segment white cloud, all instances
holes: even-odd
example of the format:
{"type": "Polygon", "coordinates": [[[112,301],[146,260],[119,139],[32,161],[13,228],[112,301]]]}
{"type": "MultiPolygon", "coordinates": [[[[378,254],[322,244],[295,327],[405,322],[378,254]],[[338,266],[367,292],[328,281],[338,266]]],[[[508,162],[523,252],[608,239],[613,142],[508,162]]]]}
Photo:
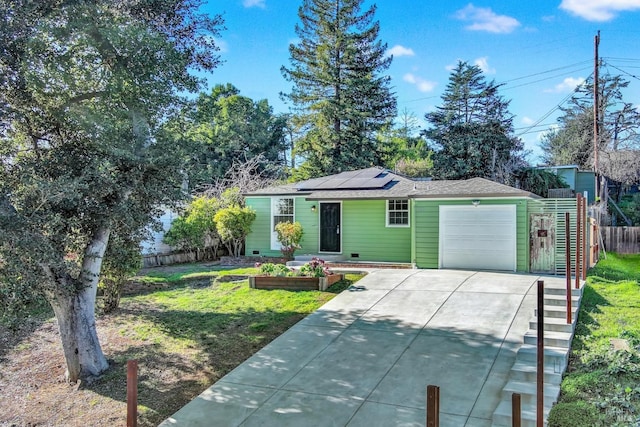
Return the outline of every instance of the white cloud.
{"type": "Polygon", "coordinates": [[[243,0],[243,6],[246,8],[257,7],[262,9],[266,8],[266,0],[243,0]]]}
{"type": "Polygon", "coordinates": [[[529,126],[533,124],[534,122],[534,120],[529,117],[525,116],[521,119],[521,123],[526,126],[529,126]]]}
{"type": "Polygon", "coordinates": [[[228,43],[224,41],[219,39],[215,39],[214,41],[216,46],[220,49],[220,53],[224,53],[228,52],[228,43]]]}
{"type": "Polygon", "coordinates": [[[415,56],[415,52],[410,48],[405,47],[401,45],[396,45],[387,51],[387,55],[393,55],[394,57],[409,56],[415,56]]]}
{"type": "Polygon", "coordinates": [[[475,60],[474,61],[474,65],[478,66],[485,74],[495,74],[496,72],[495,68],[491,68],[488,63],[488,57],[482,57],[475,60]]]}
{"type": "Polygon", "coordinates": [[[430,81],[424,79],[411,73],[408,73],[403,76],[403,80],[416,86],[420,92],[431,92],[435,87],[437,83],[430,81]]]}
{"type": "Polygon", "coordinates": [[[544,92],[549,93],[565,93],[573,91],[578,85],[582,84],[586,80],[582,77],[576,77],[578,78],[571,77],[567,77],[560,83],[554,86],[554,88],[549,89],[545,89],[544,92]]]}
{"type": "Polygon", "coordinates": [[[450,64],[445,66],[445,70],[446,70],[450,72],[456,69],[457,63],[457,62],[454,64],[450,64]]]}
{"type": "Polygon", "coordinates": [[[628,11],[633,11],[640,10],[640,0],[561,0],[560,8],[572,14],[582,18],[588,21],[601,22],[609,21],[615,18],[618,13],[628,11]]]}
{"type": "Polygon", "coordinates": [[[485,31],[493,33],[509,33],[522,24],[517,19],[504,15],[498,15],[489,8],[474,7],[470,2],[465,8],[458,10],[454,16],[457,20],[472,22],[464,28],[473,31],[485,31]]]}

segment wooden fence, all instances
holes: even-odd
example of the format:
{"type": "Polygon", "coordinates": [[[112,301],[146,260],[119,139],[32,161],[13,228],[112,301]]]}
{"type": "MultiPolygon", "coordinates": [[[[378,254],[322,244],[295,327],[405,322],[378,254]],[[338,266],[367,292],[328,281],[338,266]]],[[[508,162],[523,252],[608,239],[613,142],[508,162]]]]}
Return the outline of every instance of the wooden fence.
{"type": "Polygon", "coordinates": [[[636,254],[640,253],[640,227],[600,227],[604,244],[604,250],[612,252],[631,254],[636,254]]]}

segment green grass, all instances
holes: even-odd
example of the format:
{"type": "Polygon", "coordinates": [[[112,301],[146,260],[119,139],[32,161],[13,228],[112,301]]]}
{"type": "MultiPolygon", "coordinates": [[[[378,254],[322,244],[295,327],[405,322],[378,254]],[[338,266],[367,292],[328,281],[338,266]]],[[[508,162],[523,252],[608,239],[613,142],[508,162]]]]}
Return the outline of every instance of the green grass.
{"type": "Polygon", "coordinates": [[[549,427],[590,426],[634,426],[640,423],[640,255],[621,255],[609,253],[606,259],[601,258],[597,266],[589,271],[572,346],[572,354],[568,370],[562,383],[559,404],[553,408],[549,418],[549,427]],[[613,350],[611,339],[627,340],[630,350],[613,350]]]}
{"type": "Polygon", "coordinates": [[[256,268],[229,268],[211,267],[205,268],[195,265],[180,272],[155,272],[151,275],[136,277],[137,281],[149,283],[149,278],[173,285],[168,288],[138,295],[123,297],[122,305],[140,307],[135,325],[123,324],[120,333],[134,339],[163,344],[169,352],[182,348],[208,348],[228,339],[236,339],[240,343],[258,343],[273,338],[302,318],[311,313],[363,276],[348,273],[343,280],[335,284],[325,292],[315,291],[258,290],[249,288],[248,280],[228,282],[215,282],[216,277],[227,275],[246,275],[258,273],[256,268]],[[208,287],[188,286],[192,282],[199,282],[204,278],[212,278],[208,287]],[[224,335],[231,331],[229,338],[224,335]]]}
{"type": "Polygon", "coordinates": [[[151,269],[146,271],[141,275],[135,276],[134,280],[145,283],[167,283],[171,284],[194,280],[218,277],[228,275],[249,275],[258,273],[258,269],[253,267],[236,268],[225,266],[212,266],[204,264],[187,264],[176,268],[166,270],[162,269],[155,270],[151,269]]]}

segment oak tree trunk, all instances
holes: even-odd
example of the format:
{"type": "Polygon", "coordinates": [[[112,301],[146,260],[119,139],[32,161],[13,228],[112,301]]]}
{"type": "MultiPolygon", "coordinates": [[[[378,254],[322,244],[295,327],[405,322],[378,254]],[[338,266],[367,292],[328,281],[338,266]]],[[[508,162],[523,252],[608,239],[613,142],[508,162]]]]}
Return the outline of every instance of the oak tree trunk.
{"type": "Polygon", "coordinates": [[[98,375],[108,369],[108,363],[102,351],[96,330],[95,311],[96,293],[103,256],[109,239],[110,229],[102,228],[95,232],[85,251],[82,267],[82,273],[79,278],[74,280],[68,276],[64,277],[56,277],[57,284],[60,291],[51,297],[50,301],[56,316],[67,367],[66,378],[68,382],[75,383],[81,378],[98,375]]]}

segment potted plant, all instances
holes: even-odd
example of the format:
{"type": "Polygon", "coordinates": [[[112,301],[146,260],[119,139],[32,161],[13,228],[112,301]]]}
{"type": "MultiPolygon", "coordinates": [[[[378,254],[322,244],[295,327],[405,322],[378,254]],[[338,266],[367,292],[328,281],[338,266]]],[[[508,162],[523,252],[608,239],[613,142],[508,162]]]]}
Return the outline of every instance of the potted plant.
{"type": "Polygon", "coordinates": [[[296,222],[287,222],[278,223],[275,227],[275,232],[276,230],[278,240],[281,244],[281,252],[286,259],[293,259],[294,252],[301,247],[299,244],[303,236],[303,229],[300,223],[296,221],[296,222]]]}

